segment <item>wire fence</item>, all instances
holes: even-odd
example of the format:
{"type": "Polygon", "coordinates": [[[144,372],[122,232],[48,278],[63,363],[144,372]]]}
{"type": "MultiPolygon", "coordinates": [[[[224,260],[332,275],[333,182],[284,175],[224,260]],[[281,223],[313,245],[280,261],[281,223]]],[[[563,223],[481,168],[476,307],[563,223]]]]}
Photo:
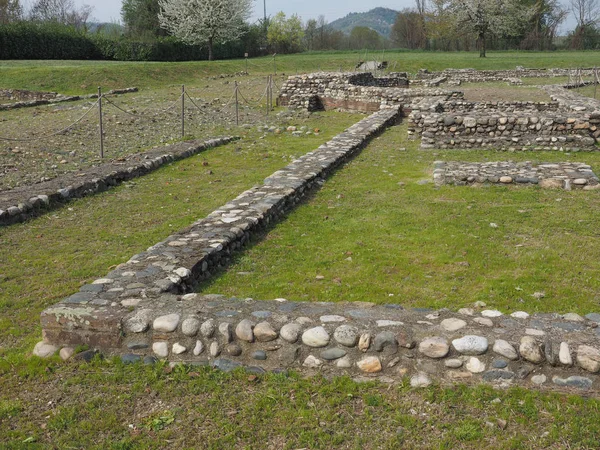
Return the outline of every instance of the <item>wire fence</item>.
{"type": "Polygon", "coordinates": [[[32,129],[17,137],[0,135],[0,141],[30,143],[43,143],[52,137],[67,136],[81,126],[86,118],[96,122],[98,145],[100,158],[104,158],[105,141],[114,128],[112,135],[121,138],[117,125],[122,125],[117,116],[130,118],[138,123],[155,124],[161,121],[165,122],[173,133],[175,124],[179,122],[179,133],[170,137],[174,139],[185,138],[187,125],[200,122],[213,124],[223,119],[224,114],[238,125],[242,119],[247,120],[252,116],[256,119],[263,119],[269,116],[274,107],[274,96],[281,91],[270,75],[264,78],[243,80],[242,84],[235,81],[225,102],[215,97],[210,98],[209,93],[197,88],[188,89],[182,84],[180,94],[164,108],[158,107],[155,102],[141,110],[118,100],[119,96],[103,93],[99,87],[97,98],[91,106],[87,107],[82,115],[72,122],[56,130],[36,134],[37,129],[32,129]]]}
{"type": "MultiPolygon", "coordinates": [[[[141,128],[148,127],[152,128],[158,123],[164,123],[169,131],[171,139],[185,138],[188,126],[200,123],[205,124],[223,121],[237,125],[242,121],[262,120],[270,115],[273,110],[275,98],[281,93],[281,87],[277,82],[275,74],[259,78],[248,78],[242,77],[232,83],[225,101],[215,97],[209,90],[197,87],[187,88],[181,85],[181,92],[164,107],[159,107],[154,100],[150,100],[151,104],[139,110],[139,103],[133,106],[117,95],[105,93],[99,88],[95,102],[86,108],[84,112],[72,122],[55,130],[42,132],[36,135],[35,130],[31,130],[24,136],[0,136],[0,141],[28,143],[42,142],[57,136],[67,136],[78,137],[75,132],[87,119],[92,124],[96,122],[99,156],[103,158],[106,138],[111,135],[117,139],[122,138],[116,126],[121,123],[117,120],[106,119],[110,114],[123,116],[139,121],[134,123],[141,128]]],[[[592,70],[573,69],[569,75],[568,85],[575,88],[594,85],[594,98],[596,98],[596,88],[600,81],[600,69],[592,70]]],[[[357,63],[369,57],[368,51],[357,56],[357,63]]],[[[268,64],[275,72],[277,60],[273,56],[273,62],[268,64]]],[[[395,63],[386,69],[394,72],[395,63]]],[[[256,66],[254,62],[245,61],[249,66],[256,66]]],[[[377,56],[384,57],[383,52],[377,56]]],[[[353,66],[354,71],[359,70],[353,66]]]]}

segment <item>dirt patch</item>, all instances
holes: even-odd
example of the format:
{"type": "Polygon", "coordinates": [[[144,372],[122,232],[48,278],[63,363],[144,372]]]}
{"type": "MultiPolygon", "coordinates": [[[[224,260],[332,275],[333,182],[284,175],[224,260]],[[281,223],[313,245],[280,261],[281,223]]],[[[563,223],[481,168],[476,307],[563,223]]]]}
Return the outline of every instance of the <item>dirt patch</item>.
{"type": "MultiPolygon", "coordinates": [[[[86,99],[80,101],[18,109],[0,112],[0,192],[47,181],[65,174],[76,175],[83,170],[103,164],[100,154],[98,106],[95,99],[86,99]],[[76,126],[67,128],[76,122],[76,126]]],[[[125,96],[107,98],[103,103],[104,156],[112,161],[181,139],[181,86],[171,86],[160,90],[149,90],[125,96]]],[[[185,137],[199,139],[222,134],[235,134],[236,114],[233,80],[210,79],[201,81],[195,86],[186,86],[185,111],[185,137]]],[[[273,114],[266,118],[265,80],[240,77],[238,81],[240,95],[238,107],[240,124],[260,124],[273,121],[273,114]]]]}
{"type": "Polygon", "coordinates": [[[196,140],[192,140],[159,147],[146,152],[134,154],[129,156],[111,160],[88,168],[75,173],[66,173],[50,180],[32,185],[26,185],[11,190],[0,192],[0,210],[6,210],[10,207],[25,202],[36,195],[54,193],[60,189],[82,183],[84,181],[90,181],[94,179],[101,179],[117,171],[121,171],[129,167],[136,166],[148,160],[167,154],[177,154],[185,151],[191,147],[198,147],[202,142],[196,140]]]}
{"type": "Polygon", "coordinates": [[[477,102],[502,101],[521,101],[544,102],[550,102],[551,98],[543,91],[533,86],[522,87],[516,86],[509,86],[505,84],[495,83],[493,87],[490,83],[483,84],[477,83],[465,83],[460,86],[459,90],[463,91],[465,100],[477,102]]]}

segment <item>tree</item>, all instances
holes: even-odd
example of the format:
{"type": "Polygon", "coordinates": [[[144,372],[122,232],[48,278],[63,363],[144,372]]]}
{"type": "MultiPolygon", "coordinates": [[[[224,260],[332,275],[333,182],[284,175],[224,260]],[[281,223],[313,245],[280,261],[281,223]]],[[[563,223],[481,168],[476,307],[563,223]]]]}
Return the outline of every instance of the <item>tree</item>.
{"type": "Polygon", "coordinates": [[[380,35],[374,30],[368,27],[362,26],[356,26],[351,30],[350,37],[350,47],[353,49],[365,49],[374,50],[380,48],[382,43],[382,39],[380,35]]]}
{"type": "Polygon", "coordinates": [[[84,5],[79,8],[75,7],[73,0],[37,0],[32,4],[29,15],[32,21],[45,22],[54,22],[72,26],[78,29],[85,29],[88,20],[94,8],[88,5],[84,5]]]}
{"type": "Polygon", "coordinates": [[[596,40],[598,35],[598,30],[596,27],[600,19],[600,0],[570,0],[570,8],[574,15],[577,22],[574,32],[569,36],[570,46],[577,49],[585,49],[594,48],[597,44],[596,40]]]}
{"type": "Polygon", "coordinates": [[[522,3],[517,0],[452,0],[451,7],[456,19],[457,26],[465,30],[469,30],[477,35],[478,42],[480,50],[480,57],[486,57],[486,38],[491,34],[498,36],[511,36],[516,34],[524,29],[524,25],[530,18],[533,12],[531,8],[525,7],[522,3]]]}
{"type": "Polygon", "coordinates": [[[422,16],[414,10],[410,9],[403,9],[397,16],[392,28],[390,38],[398,46],[402,48],[413,49],[420,49],[425,48],[427,38],[425,26],[425,23],[422,16]]]}
{"type": "Polygon", "coordinates": [[[285,13],[280,11],[270,20],[267,35],[269,45],[277,52],[286,53],[300,52],[302,40],[304,33],[301,20],[295,13],[287,20],[285,13]]]}
{"type": "MultiPolygon", "coordinates": [[[[533,12],[522,41],[520,47],[527,50],[545,50],[553,48],[553,41],[560,25],[566,18],[568,13],[557,0],[533,0],[533,4],[529,5],[533,8],[533,12]]],[[[531,0],[526,0],[524,4],[528,4],[531,0]]]]}
{"type": "Polygon", "coordinates": [[[17,21],[22,17],[23,12],[19,0],[0,0],[0,24],[6,24],[17,21]]]}
{"type": "Polygon", "coordinates": [[[600,18],[600,0],[570,0],[570,6],[577,22],[577,27],[592,26],[596,26],[600,18]]]}
{"type": "Polygon", "coordinates": [[[305,48],[309,51],[314,49],[317,42],[318,30],[317,25],[317,21],[314,19],[309,19],[306,24],[304,31],[305,48]]]}
{"type": "Polygon", "coordinates": [[[208,45],[209,60],[214,60],[213,49],[214,43],[225,43],[239,38],[244,32],[243,24],[249,18],[252,7],[252,0],[159,0],[161,10],[158,17],[160,26],[185,43],[193,45],[208,45]]]}
{"type": "Polygon", "coordinates": [[[146,39],[152,39],[159,36],[164,36],[167,34],[165,29],[160,27],[158,16],[160,11],[159,0],[123,0],[121,14],[127,35],[137,38],[146,39]]]}

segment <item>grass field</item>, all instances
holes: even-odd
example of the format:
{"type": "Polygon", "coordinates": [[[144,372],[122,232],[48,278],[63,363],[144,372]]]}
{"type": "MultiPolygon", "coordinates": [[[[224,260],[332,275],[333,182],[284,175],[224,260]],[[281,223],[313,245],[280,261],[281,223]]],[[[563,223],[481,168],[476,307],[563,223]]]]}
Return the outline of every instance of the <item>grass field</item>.
{"type": "MultiPolygon", "coordinates": [[[[0,61],[0,73],[3,86],[22,89],[59,91],[66,94],[95,93],[99,85],[106,90],[131,86],[143,88],[154,88],[177,84],[193,84],[203,78],[248,71],[251,76],[276,72],[280,74],[291,74],[324,70],[353,70],[357,63],[365,58],[365,52],[315,52],[295,55],[276,55],[274,64],[273,57],[250,58],[247,67],[244,59],[235,60],[170,63],[147,63],[100,61],[0,61]]],[[[478,52],[457,52],[451,53],[396,51],[366,53],[367,59],[388,60],[390,70],[416,73],[419,69],[442,70],[446,68],[513,69],[517,66],[532,68],[565,68],[592,67],[600,65],[600,53],[596,51],[574,52],[490,52],[486,58],[479,58],[478,52]]]]}
{"type": "Polygon", "coordinates": [[[295,300],[392,302],[408,306],[460,309],[480,300],[507,313],[519,310],[553,312],[577,312],[583,314],[600,310],[600,267],[595,263],[600,256],[592,212],[600,208],[600,198],[597,193],[498,186],[476,188],[447,186],[440,189],[419,182],[430,179],[433,160],[491,161],[506,160],[542,162],[582,161],[600,168],[600,153],[577,153],[566,155],[560,152],[513,153],[486,151],[423,151],[417,149],[417,142],[407,140],[406,124],[387,131],[327,183],[320,193],[279,224],[259,243],[241,255],[222,277],[213,279],[200,287],[202,291],[240,297],[267,299],[282,297],[295,300]],[[536,292],[545,292],[545,297],[538,299],[531,297],[536,292]]]}
{"type": "MultiPolygon", "coordinates": [[[[390,385],[356,382],[348,378],[327,379],[272,375],[257,378],[241,372],[226,374],[204,368],[131,365],[112,360],[83,364],[28,356],[40,335],[39,312],[143,249],[210,212],[298,156],[312,150],[363,116],[330,112],[292,120],[294,125],[321,129],[320,134],[300,138],[242,129],[243,140],[168,166],[134,182],[84,200],[21,225],[0,229],[0,448],[206,448],[317,449],[474,448],[597,448],[600,431],[600,401],[594,398],[519,389],[496,390],[486,386],[437,386],[415,390],[405,382],[390,385]]],[[[419,181],[430,179],[431,162],[436,159],[487,160],[584,161],[600,172],[600,155],[579,153],[425,152],[406,140],[404,124],[388,130],[327,182],[321,191],[243,253],[229,270],[201,287],[204,291],[269,299],[282,296],[297,300],[362,300],[434,307],[462,307],[478,299],[502,310],[599,312],[598,263],[600,248],[593,212],[598,209],[598,192],[545,191],[534,188],[491,187],[487,188],[447,187],[438,190],[419,181]],[[530,294],[544,290],[546,297],[536,300],[530,294]]],[[[75,94],[106,82],[106,88],[136,85],[152,93],[185,83],[204,85],[211,76],[243,70],[243,61],[166,64],[43,62],[1,62],[2,87],[55,90],[75,94]]],[[[402,61],[406,69],[458,67],[493,68],[578,66],[584,56],[588,62],[598,53],[494,53],[481,62],[476,54],[403,53],[386,53],[386,59],[402,61]]],[[[350,64],[360,55],[335,53],[278,57],[278,71],[305,67],[350,64]]],[[[251,63],[269,65],[273,61],[266,58],[251,63]]]]}

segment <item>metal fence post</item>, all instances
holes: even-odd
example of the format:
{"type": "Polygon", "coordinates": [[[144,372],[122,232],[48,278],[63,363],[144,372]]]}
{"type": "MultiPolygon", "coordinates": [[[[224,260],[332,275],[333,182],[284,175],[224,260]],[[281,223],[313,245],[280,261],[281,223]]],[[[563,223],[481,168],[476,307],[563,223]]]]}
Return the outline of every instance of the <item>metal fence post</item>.
{"type": "Polygon", "coordinates": [[[104,146],[103,129],[102,108],[102,96],[101,87],[98,87],[98,99],[99,117],[100,139],[100,155],[102,159],[104,156],[104,146]]]}
{"type": "Polygon", "coordinates": [[[269,105],[269,109],[272,110],[273,108],[273,87],[274,83],[273,80],[273,76],[271,76],[270,79],[269,86],[270,98],[269,105]]]}
{"type": "Polygon", "coordinates": [[[268,102],[269,96],[269,82],[270,76],[268,76],[267,79],[267,83],[266,100],[266,116],[270,115],[269,114],[269,100],[268,102]]]}
{"type": "Polygon", "coordinates": [[[185,135],[185,87],[186,86],[182,85],[181,104],[181,134],[182,140],[185,135]]]}
{"type": "Polygon", "coordinates": [[[239,126],[239,113],[238,94],[238,83],[239,82],[235,81],[235,100],[236,120],[236,126],[239,126]]]}

